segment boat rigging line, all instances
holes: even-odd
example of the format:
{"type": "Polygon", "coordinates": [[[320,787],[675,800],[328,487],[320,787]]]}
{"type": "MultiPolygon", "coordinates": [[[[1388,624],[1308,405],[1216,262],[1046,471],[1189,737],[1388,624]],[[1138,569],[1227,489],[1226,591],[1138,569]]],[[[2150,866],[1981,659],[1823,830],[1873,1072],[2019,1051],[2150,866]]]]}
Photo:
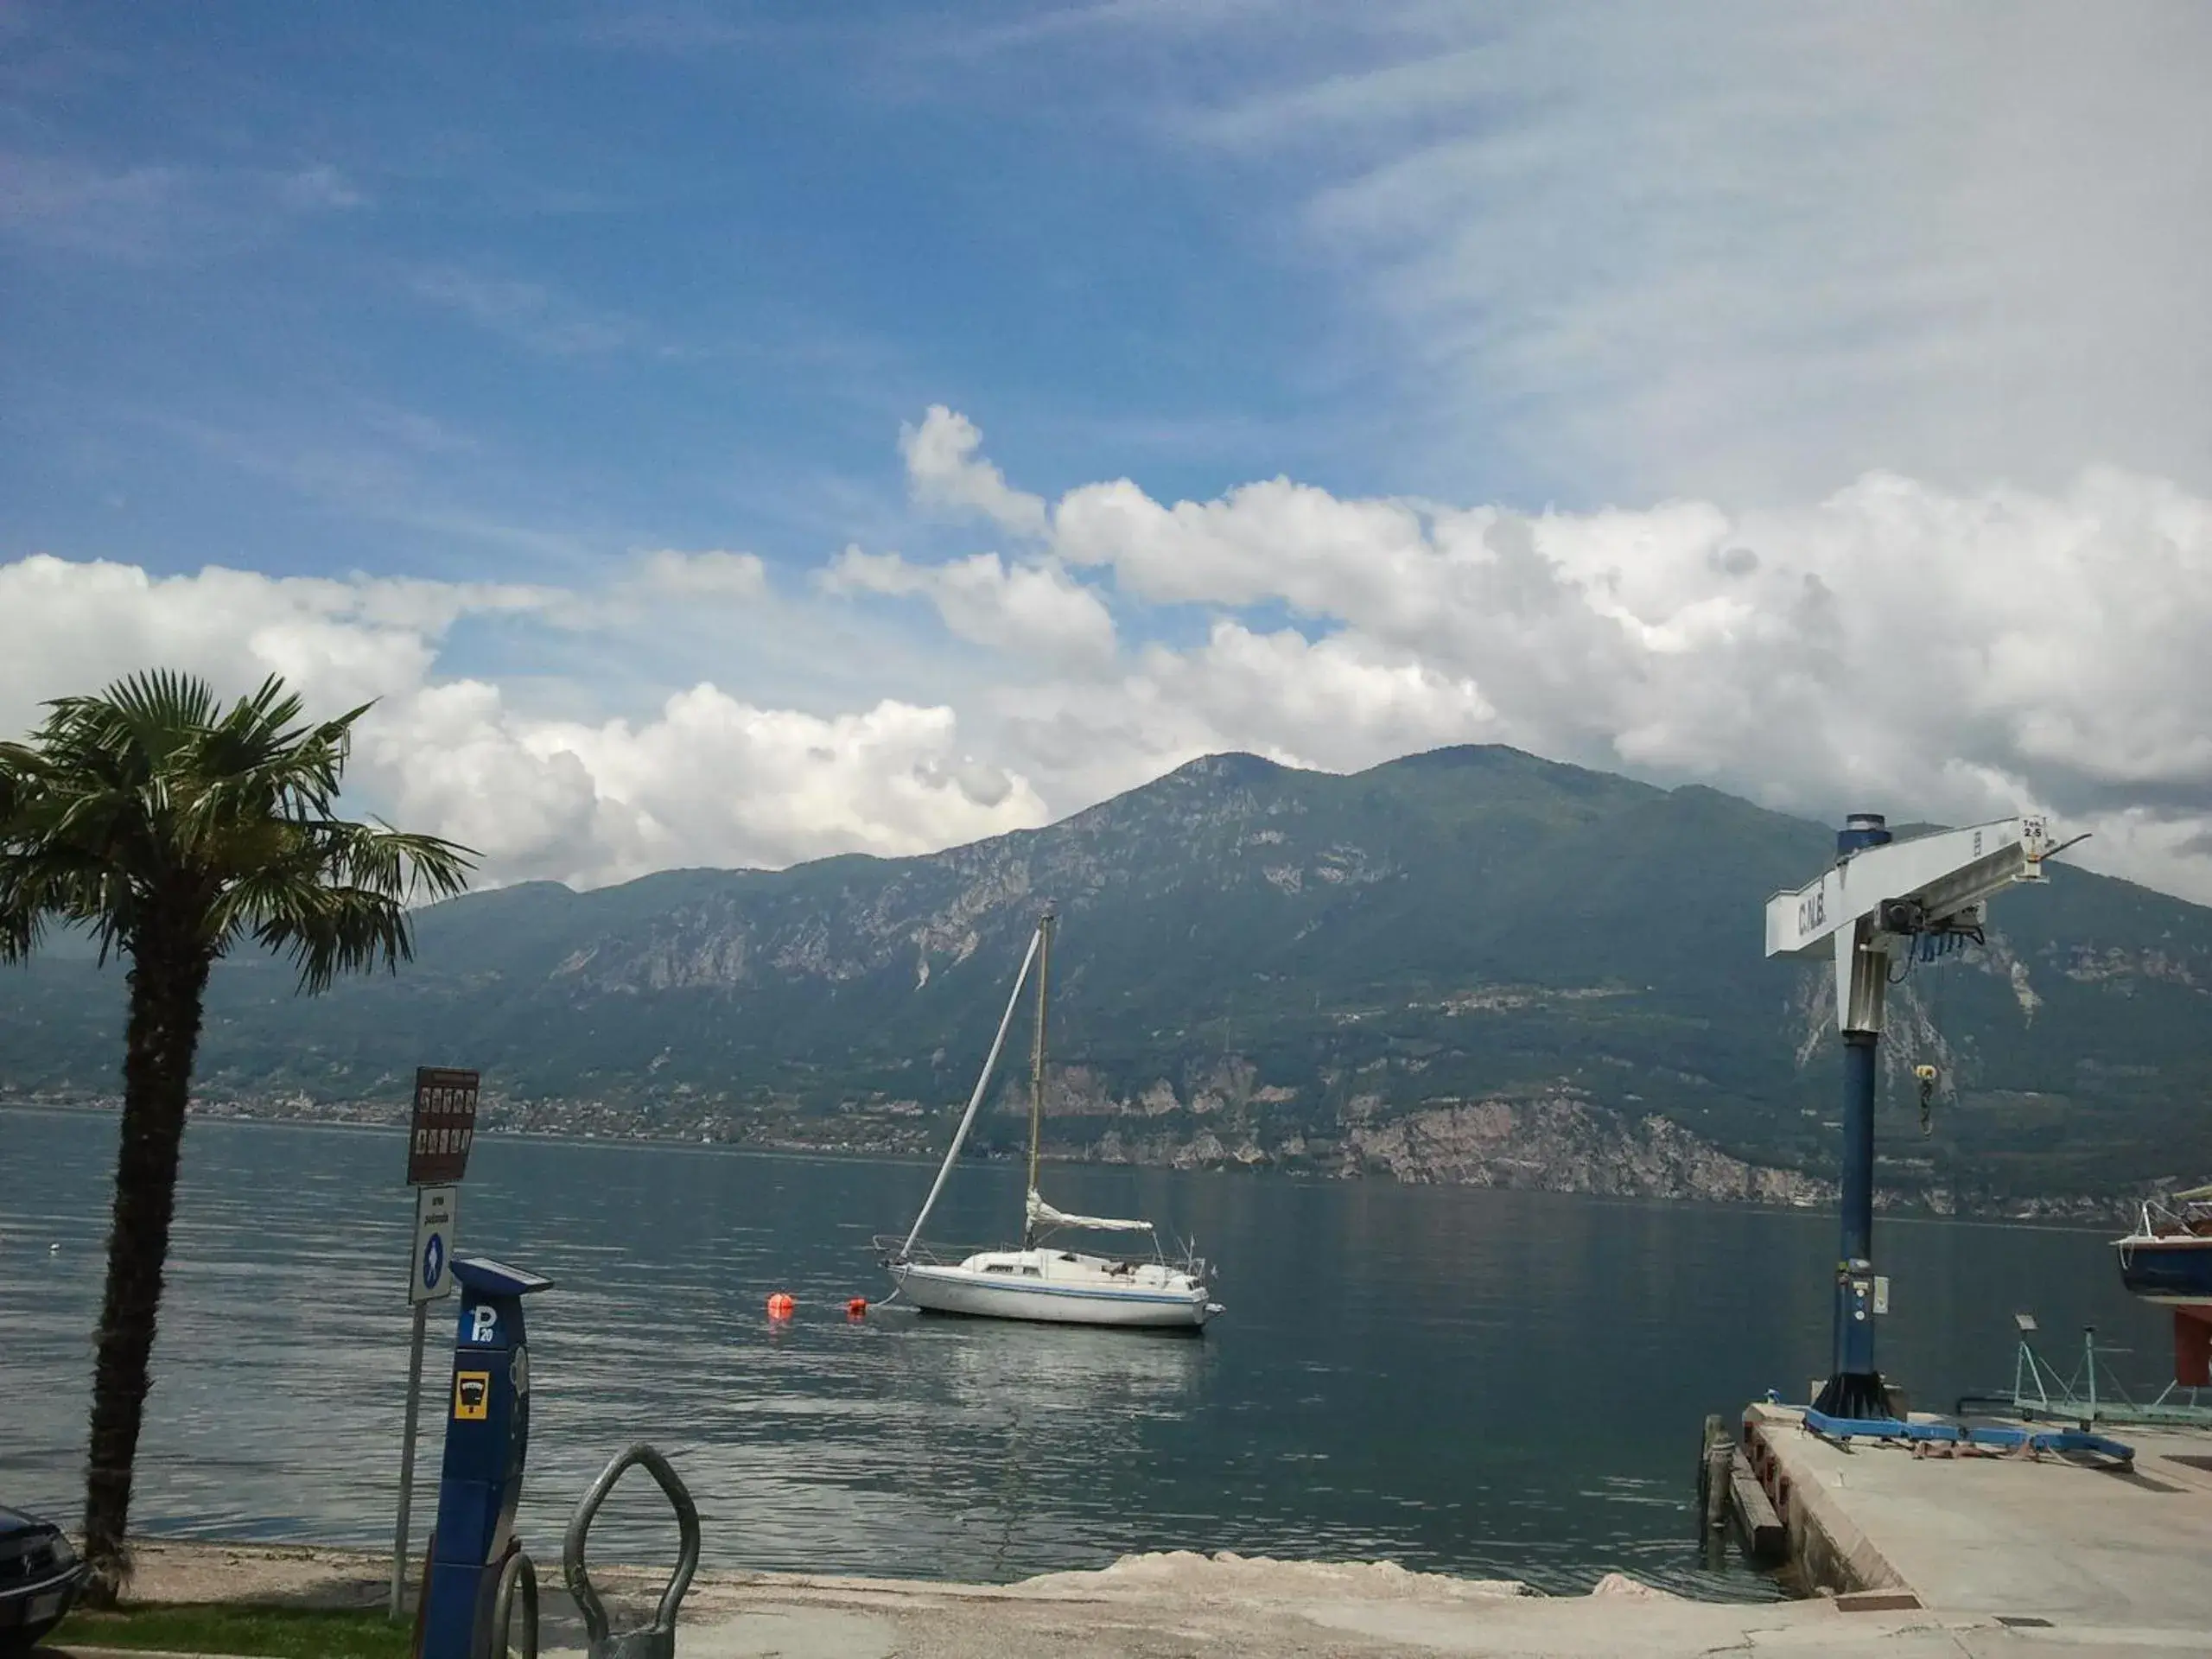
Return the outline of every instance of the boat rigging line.
{"type": "Polygon", "coordinates": [[[984,1065],[959,1125],[950,1149],[906,1238],[899,1248],[899,1259],[908,1258],[941,1192],[968,1135],[985,1094],[1014,1016],[1031,965],[1037,957],[1042,929],[1033,934],[1017,979],[984,1065]]]}

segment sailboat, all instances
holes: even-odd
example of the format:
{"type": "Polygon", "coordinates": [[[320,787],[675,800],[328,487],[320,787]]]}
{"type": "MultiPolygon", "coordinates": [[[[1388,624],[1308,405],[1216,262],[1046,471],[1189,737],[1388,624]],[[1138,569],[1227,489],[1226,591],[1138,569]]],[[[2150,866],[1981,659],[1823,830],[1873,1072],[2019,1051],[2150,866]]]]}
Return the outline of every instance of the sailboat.
{"type": "Polygon", "coordinates": [[[1135,1327],[1198,1328],[1224,1309],[1210,1299],[1205,1262],[1187,1251],[1178,1263],[1166,1261],[1152,1222],[1067,1213],[1046,1202],[1039,1191],[1039,1163],[1046,1069],[1047,989],[1054,916],[1047,911],[1033,933],[1004,1015],[952,1142],[920,1211],[905,1239],[879,1238],[884,1265],[906,1300],[918,1308],[932,1312],[1058,1324],[1135,1327]],[[920,1243],[922,1231],[954,1168],[988,1087],[1033,966],[1038,976],[1030,1084],[1030,1128],[1022,1234],[1020,1246],[975,1251],[951,1260],[920,1243]],[[1077,1252],[1047,1242],[1063,1231],[1143,1234],[1153,1241],[1150,1257],[1077,1252]]]}

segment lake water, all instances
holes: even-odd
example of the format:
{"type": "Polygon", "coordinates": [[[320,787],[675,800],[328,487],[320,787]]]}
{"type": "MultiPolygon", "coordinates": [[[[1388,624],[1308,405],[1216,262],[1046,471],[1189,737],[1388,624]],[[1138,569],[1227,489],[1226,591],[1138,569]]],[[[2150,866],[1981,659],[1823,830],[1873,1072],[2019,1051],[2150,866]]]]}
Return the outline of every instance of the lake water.
{"type": "MultiPolygon", "coordinates": [[[[909,1222],[930,1176],[916,1166],[637,1144],[483,1138],[462,1194],[461,1246],[550,1274],[558,1287],[529,1303],[534,1430],[521,1530],[541,1562],[555,1560],[568,1510],[607,1456],[639,1436],[668,1452],[699,1500],[712,1565],[998,1580],[1171,1547],[1315,1559],[1394,1559],[1407,1567],[1577,1589],[1610,1569],[1702,1596],[1777,1593],[1746,1569],[1701,1566],[1691,1505],[1701,1417],[1826,1370],[1832,1215],[1243,1175],[1051,1167],[1047,1195],[1071,1210],[1148,1216],[1200,1242],[1228,1309],[1201,1339],[931,1319],[890,1308],[849,1324],[845,1299],[888,1293],[867,1241],[909,1222]],[[798,1297],[798,1319],[772,1329],[763,1303],[777,1289],[798,1297]]],[[[410,1319],[403,1299],[412,1218],[397,1132],[195,1121],[189,1131],[133,1516],[149,1533],[390,1545],[410,1319]]],[[[0,1110],[0,1502],[75,1516],[117,1120],[103,1115],[0,1110]]],[[[2015,1308],[2033,1307],[2069,1361],[2083,1322],[2135,1350],[2128,1375],[2158,1376],[2168,1344],[2159,1317],[2120,1294],[2102,1234],[2049,1229],[1884,1221],[1877,1239],[1896,1291],[1882,1333],[1884,1366],[1931,1405],[2011,1378],[2015,1308]]],[[[1020,1171],[981,1164],[955,1176],[932,1235],[996,1239],[1019,1214],[1020,1171]]],[[[593,1536],[609,1559],[651,1559],[670,1533],[643,1478],[620,1491],[593,1536]]],[[[416,1548],[434,1506],[440,1417],[427,1413],[416,1548]]],[[[428,1395],[445,1388],[450,1319],[434,1320],[428,1395]]]]}

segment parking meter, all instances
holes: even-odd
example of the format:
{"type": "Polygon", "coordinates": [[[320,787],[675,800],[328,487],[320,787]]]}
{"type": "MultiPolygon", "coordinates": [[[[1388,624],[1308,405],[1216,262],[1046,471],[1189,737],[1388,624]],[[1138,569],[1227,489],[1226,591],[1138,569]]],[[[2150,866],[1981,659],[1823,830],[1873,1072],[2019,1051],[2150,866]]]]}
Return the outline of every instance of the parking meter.
{"type": "Polygon", "coordinates": [[[481,1258],[456,1256],[450,1266],[461,1293],[437,1516],[423,1608],[422,1659],[485,1659],[493,1652],[492,1610],[503,1559],[513,1546],[513,1526],[526,1456],[529,1414],[529,1365],[521,1298],[550,1287],[550,1280],[481,1258]]]}

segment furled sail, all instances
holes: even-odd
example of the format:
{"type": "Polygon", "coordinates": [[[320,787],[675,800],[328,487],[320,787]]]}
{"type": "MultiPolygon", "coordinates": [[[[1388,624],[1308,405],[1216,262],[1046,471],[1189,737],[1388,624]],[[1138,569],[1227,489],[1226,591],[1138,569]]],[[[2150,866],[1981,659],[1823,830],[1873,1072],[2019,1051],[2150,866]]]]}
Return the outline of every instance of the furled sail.
{"type": "Polygon", "coordinates": [[[1149,1232],[1154,1230],[1151,1223],[1142,1220],[1099,1217],[1063,1212],[1046,1202],[1033,1187],[1027,1192],[1026,1213],[1028,1228],[1033,1231],[1045,1228],[1073,1228],[1099,1230],[1149,1232]]]}

